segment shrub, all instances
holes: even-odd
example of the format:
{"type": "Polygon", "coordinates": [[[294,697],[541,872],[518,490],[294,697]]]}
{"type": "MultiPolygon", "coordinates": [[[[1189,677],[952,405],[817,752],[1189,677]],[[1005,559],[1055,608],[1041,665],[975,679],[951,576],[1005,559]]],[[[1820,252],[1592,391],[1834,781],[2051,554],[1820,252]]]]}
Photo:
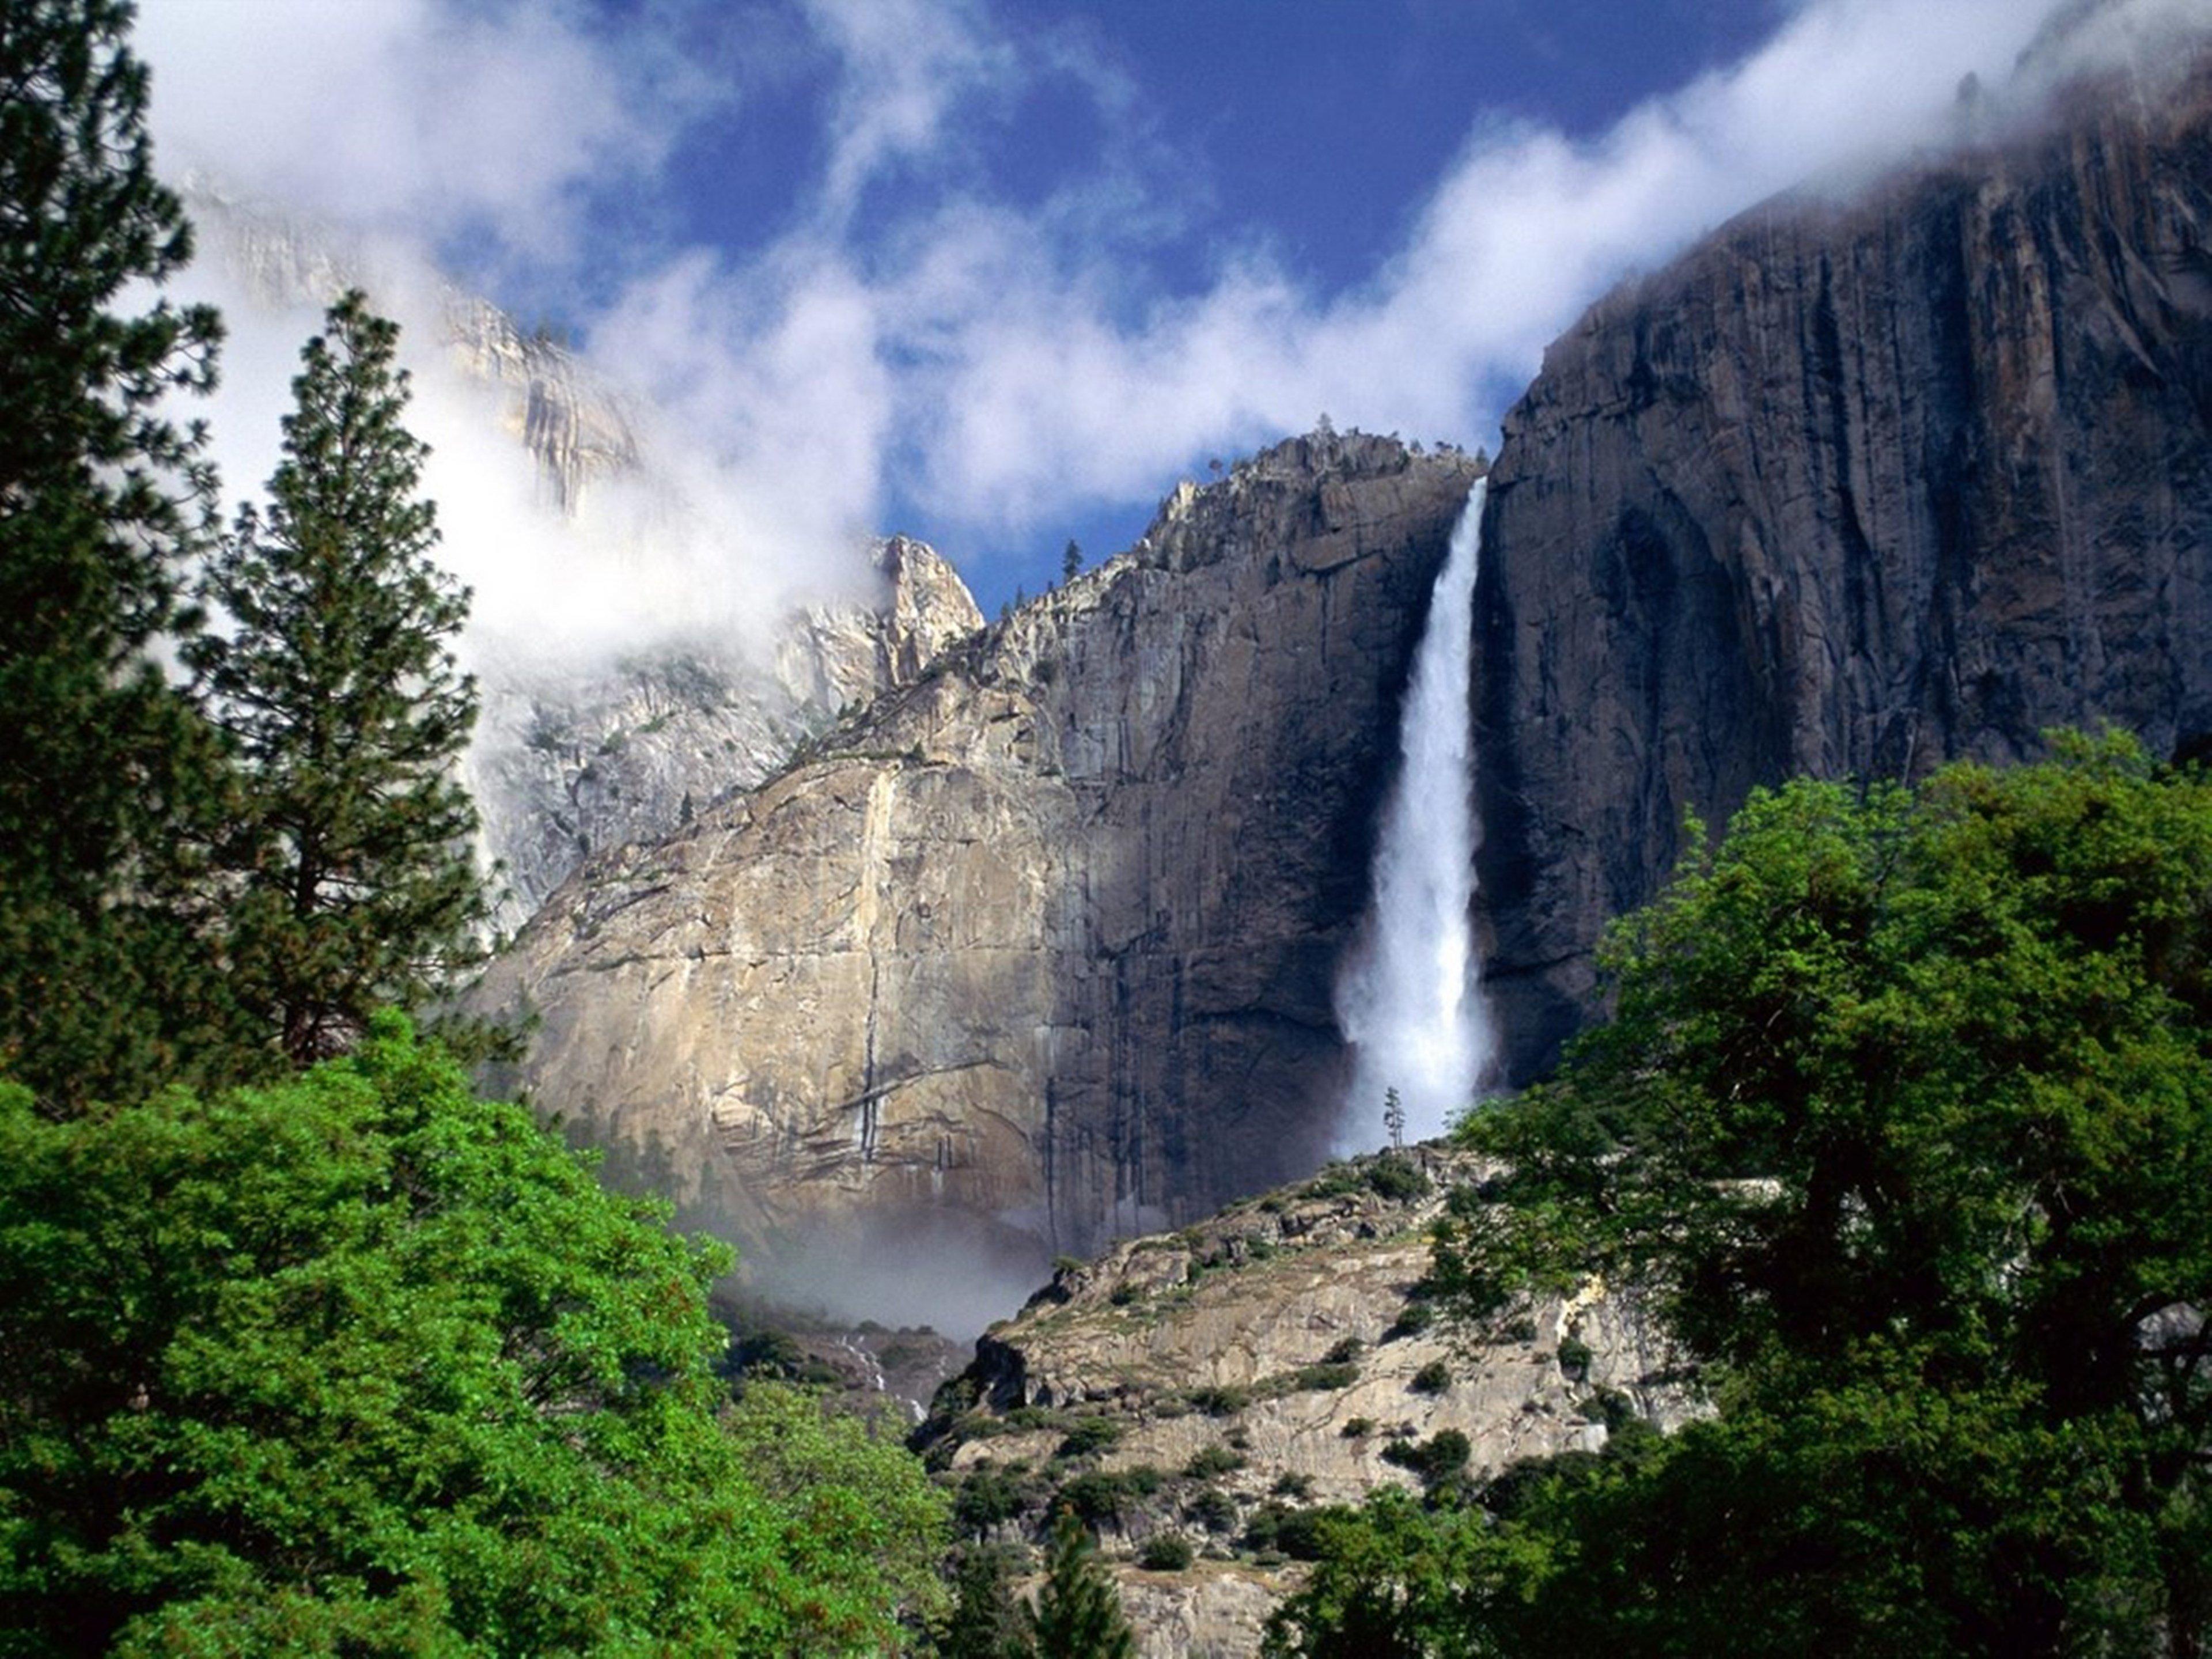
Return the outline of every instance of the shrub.
{"type": "Polygon", "coordinates": [[[1102,1415],[1076,1419],[1055,1451],[1054,1457],[1073,1458],[1103,1452],[1119,1443],[1123,1432],[1122,1425],[1112,1419],[1102,1415]]]}
{"type": "Polygon", "coordinates": [[[1139,1565],[1149,1571],[1179,1571],[1188,1568],[1195,1557],[1190,1543],[1179,1534],[1164,1533],[1155,1534],[1146,1541],[1139,1554],[1139,1565]]]}
{"type": "Polygon", "coordinates": [[[1394,1440],[1382,1449],[1383,1460],[1414,1473],[1430,1487],[1462,1473],[1470,1462],[1472,1446],[1466,1435],[1458,1430],[1446,1429],[1424,1443],[1413,1440],[1394,1440]]]}
{"type": "Polygon", "coordinates": [[[1558,1345],[1557,1359],[1562,1373],[1572,1380],[1580,1381],[1587,1376],[1594,1358],[1592,1351],[1587,1343],[1576,1337],[1570,1335],[1562,1338],[1558,1345]]]}
{"type": "Polygon", "coordinates": [[[1244,1409],[1251,1402],[1249,1391],[1236,1385],[1210,1385],[1188,1391],[1186,1395],[1191,1405],[1212,1416],[1220,1417],[1231,1415],[1244,1409]]]}
{"type": "Polygon", "coordinates": [[[1384,1334],[1382,1340],[1386,1341],[1425,1334],[1433,1325],[1435,1315],[1433,1307],[1427,1300],[1415,1299],[1407,1303],[1392,1325],[1384,1334]]]}
{"type": "Polygon", "coordinates": [[[1358,1367],[1354,1362],[1326,1363],[1303,1367],[1291,1375],[1294,1391],[1319,1391],[1340,1389],[1349,1387],[1358,1379],[1358,1367]]]}
{"type": "Polygon", "coordinates": [[[1449,1367],[1445,1361],[1440,1358],[1430,1362],[1417,1370],[1410,1380],[1408,1386],[1414,1392],[1430,1395],[1440,1395],[1449,1390],[1452,1381],[1449,1367]]]}
{"type": "Polygon", "coordinates": [[[1347,1438],[1360,1438],[1370,1435],[1375,1428],[1374,1420],[1363,1415],[1346,1419],[1340,1430],[1340,1437],[1347,1438]]]}
{"type": "Polygon", "coordinates": [[[1408,1202],[1426,1195],[1431,1185],[1426,1175],[1410,1159],[1395,1152],[1381,1156],[1366,1168],[1367,1186],[1384,1199],[1398,1202],[1408,1202]]]}
{"type": "Polygon", "coordinates": [[[970,1473],[962,1482],[952,1504],[954,1524],[965,1534],[980,1537],[995,1526],[1021,1515],[1030,1496],[1028,1485],[1010,1469],[982,1468],[970,1473]]]}
{"type": "Polygon", "coordinates": [[[1355,1336],[1346,1336],[1333,1345],[1324,1356],[1322,1363],[1328,1364],[1351,1364],[1356,1362],[1363,1353],[1364,1344],[1355,1336]]]}
{"type": "Polygon", "coordinates": [[[1218,1488],[1208,1486],[1194,1495],[1184,1507],[1184,1517],[1202,1525],[1209,1533],[1224,1534],[1235,1526],[1237,1511],[1234,1500],[1218,1488]]]}
{"type": "Polygon", "coordinates": [[[1240,1470],[1246,1466],[1246,1460],[1241,1454],[1224,1446],[1217,1444],[1205,1448],[1192,1455],[1183,1471],[1186,1477],[1194,1480],[1210,1480],[1240,1470]]]}

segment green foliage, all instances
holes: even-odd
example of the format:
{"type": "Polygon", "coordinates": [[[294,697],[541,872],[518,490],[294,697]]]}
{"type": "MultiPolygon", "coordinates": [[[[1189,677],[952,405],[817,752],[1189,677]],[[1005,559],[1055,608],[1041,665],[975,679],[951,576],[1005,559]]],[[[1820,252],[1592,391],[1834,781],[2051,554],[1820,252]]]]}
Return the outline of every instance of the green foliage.
{"type": "Polygon", "coordinates": [[[207,568],[205,595],[233,620],[234,631],[198,638],[187,653],[251,774],[245,811],[223,849],[239,888],[230,904],[232,987],[288,1060],[299,1065],[343,1050],[379,1005],[421,1009],[452,989],[454,974],[482,958],[475,932],[488,913],[472,854],[476,810],[452,772],[477,715],[475,682],[456,672],[449,647],[465,619],[467,595],[434,564],[434,507],[416,495],[424,447],[402,426],[408,377],[394,368],[398,330],[351,291],[330,309],[326,333],[307,343],[265,515],[247,506],[207,568]]]}
{"type": "Polygon", "coordinates": [[[1413,1392],[1431,1395],[1443,1394],[1449,1389],[1452,1380],[1448,1362],[1439,1358],[1429,1362],[1419,1368],[1409,1380],[1407,1387],[1413,1392]]]}
{"type": "Polygon", "coordinates": [[[1245,1409],[1251,1402],[1250,1391],[1238,1385],[1206,1385],[1187,1391],[1186,1397],[1193,1407],[1212,1416],[1220,1417],[1232,1415],[1245,1409]]]}
{"type": "Polygon", "coordinates": [[[1258,1506],[1248,1519],[1243,1540],[1246,1548],[1257,1552],[1274,1552],[1297,1560],[1310,1561],[1319,1559],[1325,1547],[1326,1528],[1335,1521],[1351,1512],[1337,1506],[1314,1508],[1297,1507],[1272,1500],[1258,1506]]]}
{"type": "Polygon", "coordinates": [[[220,326],[212,311],[149,297],[191,255],[191,234],[177,198],[155,180],[144,118],[147,75],[125,41],[131,9],[121,0],[10,0],[0,33],[0,1068],[60,1109],[137,1093],[221,1048],[228,1018],[209,940],[216,916],[198,896],[197,878],[208,829],[226,787],[218,743],[152,660],[149,649],[190,632],[194,619],[179,606],[182,563],[203,545],[213,517],[213,482],[198,429],[177,427],[170,399],[210,387],[220,326]]]}
{"type": "Polygon", "coordinates": [[[0,1652],[503,1651],[844,1651],[889,1644],[902,1603],[927,1607],[943,1508],[911,1461],[789,1391],[757,1385],[729,1413],[714,1364],[725,1338],[705,1309],[704,1287],[726,1254],[668,1235],[657,1206],[609,1195],[584,1164],[515,1107],[477,1102],[454,1063],[383,1017],[356,1052],[277,1087],[204,1097],[181,1092],[59,1124],[41,1118],[20,1091],[0,1091],[0,1652]]]}
{"type": "Polygon", "coordinates": [[[964,1534],[981,1538],[999,1524],[1020,1516],[1039,1496],[1034,1482],[1018,1468],[981,1468],[970,1472],[962,1480],[952,1504],[952,1517],[955,1526],[964,1534]]]}
{"type": "Polygon", "coordinates": [[[1384,1333],[1382,1340],[1388,1341],[1425,1333],[1434,1323],[1435,1310],[1427,1299],[1413,1299],[1405,1304],[1393,1323],[1384,1333]]]}
{"type": "Polygon", "coordinates": [[[1605,958],[1619,988],[1616,1020],[1581,1044],[1556,1082],[1467,1121],[1462,1134],[1508,1171],[1454,1201],[1437,1246],[1437,1279],[1459,1310],[1493,1334],[1520,1317],[1524,1297],[1598,1275],[1645,1297],[1705,1373],[1723,1413],[1663,1441],[1620,1413],[1606,1451],[1511,1469],[1485,1490],[1480,1515],[1382,1501],[1340,1534],[1272,1638],[1277,1654],[1684,1652],[2015,1655],[2196,1650],[2212,1606],[2212,1525],[2203,1456],[2212,1440],[2212,783],[2153,764],[2125,738],[2067,738],[2050,763],[2002,773],[1957,765],[1914,791],[1802,784],[1753,798],[1717,854],[1694,858],[1660,902],[1615,931],[1605,958]]]}
{"type": "Polygon", "coordinates": [[[1469,1462],[1472,1449],[1468,1436],[1457,1429],[1443,1429],[1425,1443],[1411,1440],[1393,1440],[1382,1449],[1382,1460],[1411,1470],[1420,1477],[1425,1486],[1433,1487],[1463,1472],[1469,1462]]]}
{"type": "Polygon", "coordinates": [[[1027,1604],[1015,1593],[1013,1583],[1018,1565],[1016,1552],[1003,1547],[978,1546],[962,1550],[953,1569],[954,1608],[938,1634],[935,1650],[941,1659],[1034,1659],[1031,1617],[1027,1604]]]}
{"type": "Polygon", "coordinates": [[[1123,1432],[1121,1425],[1111,1417],[1092,1416],[1077,1419],[1053,1455],[1059,1458],[1073,1458],[1095,1455],[1109,1449],[1120,1441],[1123,1432]]]}
{"type": "Polygon", "coordinates": [[[1135,1659],[1135,1638],[1123,1614],[1114,1583],[1097,1559],[1087,1533],[1073,1511],[1063,1508],[1055,1521],[1047,1562],[1047,1578],[1038,1592],[1035,1614],[1035,1650],[1038,1659],[1135,1659]]]}
{"type": "Polygon", "coordinates": [[[1189,1541],[1180,1534],[1158,1533],[1147,1539],[1139,1553],[1139,1565],[1150,1571],[1181,1571],[1189,1568],[1194,1559],[1194,1551],[1189,1541]]]}
{"type": "Polygon", "coordinates": [[[1246,1459],[1237,1452],[1220,1444],[1206,1446],[1193,1454],[1187,1462],[1183,1473],[1187,1478],[1203,1480],[1214,1479],[1245,1468],[1246,1459]]]}
{"type": "Polygon", "coordinates": [[[1511,1544],[1479,1511],[1428,1511],[1407,1494],[1393,1490],[1376,1494],[1361,1511],[1325,1511],[1314,1528],[1315,1563],[1302,1589],[1285,1600],[1269,1620],[1264,1651],[1272,1659],[1487,1659],[1512,1651],[1494,1642],[1481,1617],[1513,1557],[1511,1544]]]}
{"type": "Polygon", "coordinates": [[[1220,1534],[1229,1532],[1236,1524],[1237,1510],[1235,1502],[1228,1494],[1215,1487],[1206,1486],[1194,1495],[1184,1506],[1184,1516],[1204,1527],[1208,1532],[1220,1534]]]}
{"type": "Polygon", "coordinates": [[[1082,570],[1082,552],[1078,543],[1071,538],[1064,550],[1061,568],[1062,582],[1072,581],[1082,570]]]}
{"type": "Polygon", "coordinates": [[[1398,1152],[1380,1155],[1365,1167],[1366,1184],[1380,1196],[1395,1202],[1411,1202],[1426,1195],[1431,1188],[1428,1177],[1413,1161],[1398,1152]]]}

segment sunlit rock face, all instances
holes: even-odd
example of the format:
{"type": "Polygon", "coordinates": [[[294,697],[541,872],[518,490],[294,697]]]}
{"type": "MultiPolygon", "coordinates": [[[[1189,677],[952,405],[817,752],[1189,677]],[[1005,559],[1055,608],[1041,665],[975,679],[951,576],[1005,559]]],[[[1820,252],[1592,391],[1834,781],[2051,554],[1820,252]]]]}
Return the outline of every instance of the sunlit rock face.
{"type": "Polygon", "coordinates": [[[1010,1287],[1030,1277],[1042,1255],[1202,1212],[1224,1199],[1310,1169],[1325,1146],[1340,1083],[1331,975],[1366,895],[1370,842],[1390,761],[1396,705],[1435,576],[1477,465],[1463,454],[1418,455],[1390,440],[1324,434],[1279,446],[1206,489],[1182,487],[1139,545],[1031,604],[826,734],[778,776],[695,814],[677,836],[594,861],[553,896],[487,984],[487,997],[540,1015],[527,1085],[639,1175],[730,1225],[763,1267],[806,1255],[817,1277],[955,1270],[927,1257],[935,1245],[1003,1254],[1010,1287]]]}
{"type": "Polygon", "coordinates": [[[1992,137],[1841,204],[1814,194],[1781,199],[1737,220],[1675,264],[1603,301],[1548,352],[1542,374],[1510,416],[1491,490],[1477,620],[1481,881],[1492,943],[1485,973],[1515,1077],[1537,1072],[1592,1007],[1592,947],[1607,918],[1648,900],[1680,853],[1686,811],[1718,828],[1753,786],[1794,775],[1916,776],[1954,755],[2003,760],[2035,754],[2049,726],[2107,720],[2136,729],[2161,754],[2212,723],[2212,77],[2196,71],[2077,84],[2034,131],[1992,137]]]}

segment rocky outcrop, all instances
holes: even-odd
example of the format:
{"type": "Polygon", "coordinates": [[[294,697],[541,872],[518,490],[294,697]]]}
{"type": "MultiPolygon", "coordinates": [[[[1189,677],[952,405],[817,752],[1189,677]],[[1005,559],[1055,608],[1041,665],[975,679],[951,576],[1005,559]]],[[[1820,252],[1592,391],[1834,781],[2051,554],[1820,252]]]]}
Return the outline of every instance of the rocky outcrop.
{"type": "Polygon", "coordinates": [[[2003,760],[2033,754],[2051,725],[2112,720],[2164,751],[2212,726],[2212,80],[2201,60],[2069,87],[2033,122],[1994,136],[1847,200],[1803,192],[1747,214],[1669,268],[1607,297],[1548,352],[1541,375],[1510,416],[1490,491],[1478,612],[1480,874],[1491,943],[1487,975],[1516,1078],[1540,1070],[1592,1007],[1592,946],[1607,919],[1650,899],[1678,854],[1686,811],[1719,827],[1753,785],[1797,774],[1914,776],[1954,755],[2003,760]]]}
{"type": "Polygon", "coordinates": [[[1476,467],[1461,454],[1419,455],[1384,439],[1322,435],[1279,446],[1205,490],[1182,486],[1143,542],[929,665],[757,788],[696,812],[677,837],[596,862],[553,897],[486,984],[489,1000],[528,1006],[541,1021],[526,1081],[538,1100],[678,1199],[718,1214],[763,1264],[771,1257],[851,1298],[867,1276],[957,1241],[1006,1251],[1017,1283],[1048,1253],[1188,1218],[1318,1163],[1337,1102],[1331,975],[1365,896],[1368,844],[1390,756],[1394,711],[1435,574],[1476,467]]]}
{"type": "Polygon", "coordinates": [[[941,1389],[916,1443],[951,1492],[964,1524],[1006,1541],[1036,1541],[1060,1504],[1072,1504],[1096,1525],[1146,1653],[1256,1653],[1266,1614],[1296,1580],[1297,1515],[1395,1486],[1414,1491],[1483,1481],[1521,1461],[1597,1448],[1629,1417],[1668,1430],[1705,1410],[1680,1359],[1635,1304],[1596,1284],[1525,1309],[1494,1342],[1452,1327],[1425,1294],[1431,1231],[1453,1188],[1474,1186],[1486,1170],[1473,1158],[1428,1146],[1327,1167],[1312,1182],[1244,1201],[1186,1231],[1122,1243],[1091,1262],[1068,1262],[1017,1316],[991,1328],[969,1370],[941,1389]],[[1193,1569],[1162,1574],[1142,1570],[1146,1546],[1164,1533],[1194,1546],[1193,1569]]]}

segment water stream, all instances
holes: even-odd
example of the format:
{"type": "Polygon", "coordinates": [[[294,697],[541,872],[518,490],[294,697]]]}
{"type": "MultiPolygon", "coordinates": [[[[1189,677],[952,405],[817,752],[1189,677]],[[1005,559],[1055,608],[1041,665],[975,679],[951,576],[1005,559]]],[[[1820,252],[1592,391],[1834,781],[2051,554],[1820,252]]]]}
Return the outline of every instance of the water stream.
{"type": "Polygon", "coordinates": [[[1336,1012],[1353,1055],[1352,1079],[1340,1122],[1339,1149],[1348,1153],[1389,1143],[1383,1111],[1387,1091],[1397,1091],[1409,1142],[1435,1135],[1472,1102],[1492,1053],[1492,1039],[1482,1003],[1472,921],[1478,830],[1474,805],[1471,675],[1473,609],[1486,482],[1478,481],[1454,530],[1445,565],[1438,576],[1401,714],[1399,772],[1387,801],[1375,859],[1372,896],[1359,939],[1336,987],[1336,1012]]]}

